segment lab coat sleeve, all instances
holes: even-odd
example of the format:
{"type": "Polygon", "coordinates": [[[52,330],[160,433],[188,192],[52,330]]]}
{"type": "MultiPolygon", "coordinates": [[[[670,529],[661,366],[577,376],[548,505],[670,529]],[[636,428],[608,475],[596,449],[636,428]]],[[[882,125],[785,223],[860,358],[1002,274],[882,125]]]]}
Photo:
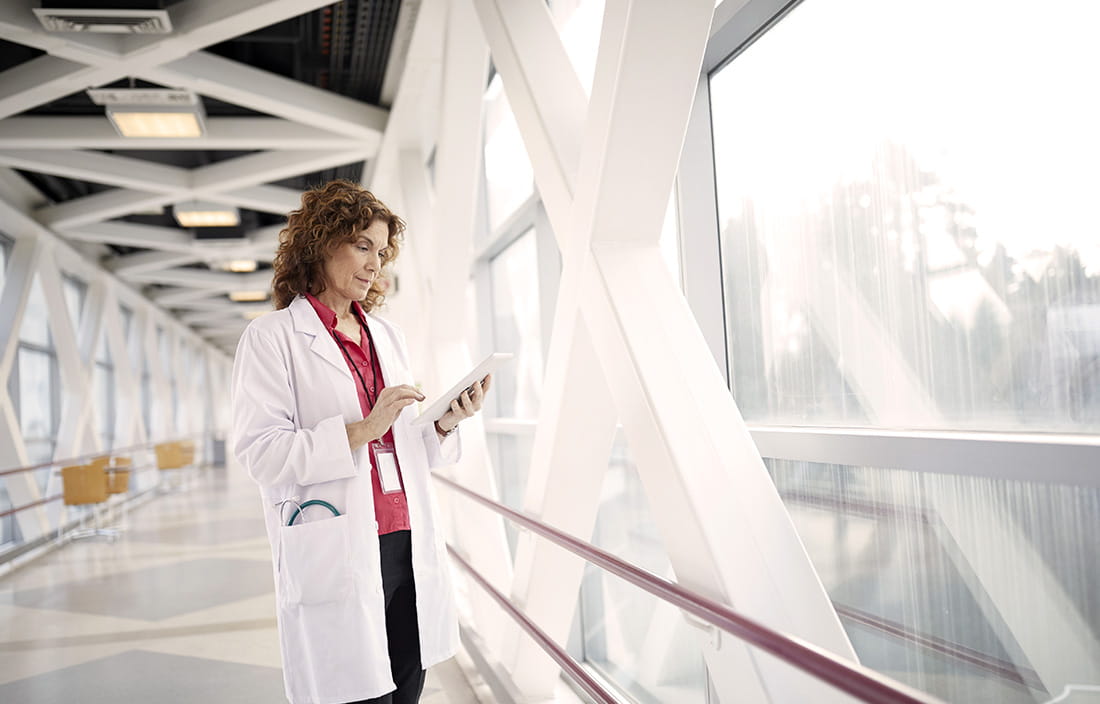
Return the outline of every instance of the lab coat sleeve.
{"type": "Polygon", "coordinates": [[[296,406],[295,391],[291,385],[287,360],[268,334],[251,324],[243,334],[235,357],[231,385],[233,428],[233,452],[255,482],[264,487],[288,484],[308,485],[351,477],[358,473],[347,437],[344,418],[338,415],[323,419],[311,428],[296,428],[294,414],[296,406]]]}
{"type": "Polygon", "coordinates": [[[461,442],[461,429],[457,430],[446,438],[441,440],[436,432],[433,424],[423,427],[423,441],[427,454],[429,466],[433,468],[457,463],[461,456],[462,451],[461,442]]]}

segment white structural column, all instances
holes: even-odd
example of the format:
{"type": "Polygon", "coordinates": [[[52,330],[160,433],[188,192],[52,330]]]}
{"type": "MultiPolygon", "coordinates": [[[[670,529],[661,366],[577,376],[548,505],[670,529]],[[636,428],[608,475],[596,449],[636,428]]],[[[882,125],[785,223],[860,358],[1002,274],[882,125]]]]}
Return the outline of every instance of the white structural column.
{"type": "MultiPolygon", "coordinates": [[[[657,242],[692,103],[713,7],[710,3],[675,4],[625,1],[607,3],[595,82],[572,209],[566,263],[547,376],[548,392],[553,393],[553,368],[561,357],[556,338],[585,328],[592,333],[606,383],[610,382],[619,414],[679,580],[687,586],[734,605],[782,630],[794,633],[848,657],[855,657],[685,302],[660,259],[657,242]],[[574,318],[583,314],[583,328],[574,318]]],[[[828,699],[833,694],[735,643],[711,639],[703,646],[722,699],[741,701],[828,699]]],[[[541,560],[526,561],[520,553],[514,591],[529,613],[538,613],[552,599],[573,601],[580,578],[541,575],[541,560]],[[545,581],[555,582],[556,596],[540,596],[535,589],[545,581]]],[[[537,497],[568,478],[572,467],[553,464],[553,480],[537,469],[548,448],[539,449],[538,437],[528,497],[537,497]]],[[[540,668],[520,657],[514,675],[530,695],[545,695],[553,667],[540,668]]],[[[596,503],[580,501],[570,518],[576,525],[595,520],[596,503]]],[[[572,612],[559,606],[553,622],[540,622],[554,634],[566,632],[572,612]]],[[[544,403],[539,433],[561,414],[564,407],[544,403]]],[[[517,116],[526,141],[544,126],[517,116]]],[[[555,224],[566,218],[551,212],[555,224]]]]}
{"type": "MultiPolygon", "coordinates": [[[[446,5],[447,19],[440,114],[447,116],[439,122],[436,156],[436,177],[432,290],[431,347],[434,351],[438,378],[449,384],[471,367],[470,341],[475,337],[463,302],[470,283],[470,270],[476,214],[476,198],[481,159],[481,105],[489,64],[489,52],[469,0],[453,0],[446,5]]],[[[455,523],[457,547],[467,551],[476,567],[500,589],[506,589],[512,575],[501,517],[473,511],[455,523]]],[[[495,493],[492,471],[481,416],[464,422],[462,460],[453,468],[454,478],[476,491],[495,493]]],[[[489,639],[498,631],[506,616],[481,590],[470,595],[480,632],[489,639]]]]}
{"type": "MultiPolygon", "coordinates": [[[[560,291],[540,402],[540,419],[536,429],[523,508],[565,531],[587,539],[591,536],[598,507],[602,482],[615,431],[616,419],[610,396],[589,337],[576,313],[579,282],[567,275],[560,291]]],[[[512,3],[493,0],[476,0],[477,8],[533,165],[536,182],[562,253],[584,252],[588,244],[570,226],[570,212],[580,157],[587,100],[544,3],[533,0],[512,3]]],[[[519,535],[511,595],[558,643],[566,641],[574,615],[585,562],[525,532],[519,535]]],[[[518,688],[533,698],[550,697],[558,670],[523,632],[510,628],[499,648],[518,688]]]]}

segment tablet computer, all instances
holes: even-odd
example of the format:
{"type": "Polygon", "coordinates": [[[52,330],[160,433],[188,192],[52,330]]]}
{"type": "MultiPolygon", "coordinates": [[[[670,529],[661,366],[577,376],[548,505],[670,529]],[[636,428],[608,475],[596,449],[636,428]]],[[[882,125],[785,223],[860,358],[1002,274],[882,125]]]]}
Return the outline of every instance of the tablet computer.
{"type": "Polygon", "coordinates": [[[434,401],[418,416],[412,421],[412,425],[420,425],[433,422],[441,418],[450,408],[451,402],[470,386],[496,370],[505,362],[512,359],[513,355],[509,353],[493,353],[484,359],[459,381],[434,401]]]}

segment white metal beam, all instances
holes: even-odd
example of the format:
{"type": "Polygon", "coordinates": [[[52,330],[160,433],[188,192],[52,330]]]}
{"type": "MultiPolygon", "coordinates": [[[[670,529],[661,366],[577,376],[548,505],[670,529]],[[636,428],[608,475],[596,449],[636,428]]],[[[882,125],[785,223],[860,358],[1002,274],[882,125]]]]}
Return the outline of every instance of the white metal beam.
{"type": "Polygon", "coordinates": [[[254,274],[243,274],[230,272],[190,269],[168,270],[132,274],[129,278],[133,281],[163,284],[202,289],[208,292],[220,291],[224,292],[240,290],[267,290],[271,284],[271,272],[258,272],[254,274]]]}
{"type": "Polygon", "coordinates": [[[154,272],[170,269],[203,261],[203,257],[199,253],[199,247],[193,247],[191,252],[184,253],[178,252],[152,251],[135,253],[118,257],[104,262],[104,267],[125,279],[154,272]]]}
{"type": "MultiPolygon", "coordinates": [[[[82,149],[127,150],[139,146],[144,149],[169,150],[305,150],[364,149],[362,140],[282,119],[270,117],[207,117],[205,121],[206,135],[196,138],[143,138],[139,141],[119,135],[105,116],[35,116],[31,117],[10,117],[0,121],[0,149],[82,149]]],[[[4,74],[0,74],[0,85],[8,86],[2,82],[4,74]]]]}
{"type": "Polygon", "coordinates": [[[124,246],[180,253],[191,253],[194,249],[193,239],[187,231],[179,229],[122,222],[93,222],[65,230],[63,234],[67,239],[78,241],[115,244],[124,246]]]}
{"type": "Polygon", "coordinates": [[[205,52],[198,52],[166,64],[137,70],[137,76],[157,83],[191,89],[195,92],[275,116],[356,138],[364,148],[375,150],[386,125],[387,111],[377,107],[205,52]]]}
{"type": "Polygon", "coordinates": [[[56,150],[2,150],[0,154],[0,164],[24,170],[152,192],[172,193],[190,188],[191,174],[187,169],[159,164],[147,160],[83,150],[60,151],[56,150]]]}
{"type": "Polygon", "coordinates": [[[174,196],[160,192],[156,193],[131,189],[114,189],[52,205],[41,207],[36,212],[36,216],[41,223],[55,229],[63,229],[87,225],[111,218],[124,216],[134,212],[162,206],[172,201],[174,196]]]}
{"type": "MultiPolygon", "coordinates": [[[[171,167],[160,167],[159,171],[151,172],[148,187],[156,193],[130,188],[115,189],[41,208],[37,212],[40,221],[55,228],[68,229],[131,213],[138,210],[170,204],[193,198],[201,198],[284,215],[299,204],[300,193],[284,187],[256,184],[342,164],[360,157],[362,153],[334,150],[317,154],[302,151],[268,152],[244,156],[197,168],[189,172],[171,167]],[[155,181],[153,177],[177,174],[186,180],[184,186],[170,184],[165,180],[155,181]]],[[[117,175],[122,166],[117,157],[90,154],[81,160],[83,169],[101,161],[117,175]]],[[[56,153],[43,151],[35,153],[43,165],[60,170],[56,153]]]]}

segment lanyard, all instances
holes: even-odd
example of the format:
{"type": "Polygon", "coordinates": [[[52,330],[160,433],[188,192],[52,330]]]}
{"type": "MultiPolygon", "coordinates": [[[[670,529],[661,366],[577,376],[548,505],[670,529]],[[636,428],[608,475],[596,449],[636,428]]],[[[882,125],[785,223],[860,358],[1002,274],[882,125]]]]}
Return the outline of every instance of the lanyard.
{"type": "MultiPolygon", "coordinates": [[[[369,389],[358,367],[352,359],[345,346],[339,337],[335,329],[330,332],[343,353],[349,364],[354,370],[358,378],[364,393],[370,405],[370,409],[373,410],[377,399],[377,393],[372,397],[369,389]]],[[[356,317],[360,324],[363,331],[365,331],[368,339],[369,353],[371,360],[372,377],[377,387],[378,380],[378,376],[375,362],[377,354],[373,344],[373,340],[368,327],[356,315],[356,317]]]]}

